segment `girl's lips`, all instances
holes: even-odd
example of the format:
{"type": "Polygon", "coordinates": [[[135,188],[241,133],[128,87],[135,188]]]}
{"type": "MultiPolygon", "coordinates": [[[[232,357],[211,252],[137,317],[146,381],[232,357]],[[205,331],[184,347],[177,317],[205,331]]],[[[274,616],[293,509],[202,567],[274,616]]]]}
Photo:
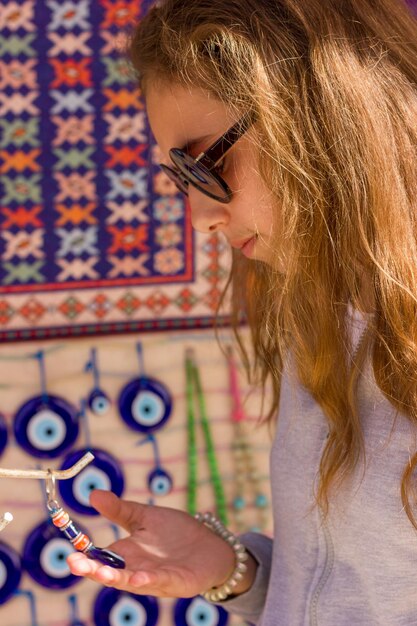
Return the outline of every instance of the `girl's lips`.
{"type": "Polygon", "coordinates": [[[256,235],[251,238],[241,247],[241,251],[243,255],[247,257],[251,257],[257,239],[256,235]]]}
{"type": "Polygon", "coordinates": [[[256,241],[256,235],[255,235],[250,238],[245,240],[235,241],[231,241],[230,243],[233,248],[240,249],[243,254],[248,257],[251,256],[252,251],[256,241]]]}

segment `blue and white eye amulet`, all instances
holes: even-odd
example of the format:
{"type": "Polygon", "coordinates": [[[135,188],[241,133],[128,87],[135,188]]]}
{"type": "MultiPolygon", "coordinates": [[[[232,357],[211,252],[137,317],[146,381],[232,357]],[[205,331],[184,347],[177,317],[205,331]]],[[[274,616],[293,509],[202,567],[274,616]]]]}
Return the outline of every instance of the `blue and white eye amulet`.
{"type": "Polygon", "coordinates": [[[94,626],[154,626],[157,624],[159,612],[157,599],[153,597],[144,595],[138,595],[110,588],[104,588],[98,593],[94,607],[94,626]]]}
{"type": "Polygon", "coordinates": [[[105,414],[109,409],[111,405],[110,399],[104,391],[99,388],[95,388],[90,394],[87,401],[88,406],[91,411],[96,415],[100,416],[105,414]]]}
{"type": "Polygon", "coordinates": [[[175,626],[225,626],[228,621],[228,613],[221,607],[210,603],[200,596],[192,598],[181,598],[175,603],[174,610],[174,620],[175,626]]]}
{"type": "Polygon", "coordinates": [[[18,587],[20,582],[22,570],[20,557],[16,551],[5,543],[0,540],[0,605],[4,604],[13,594],[18,587]]]}
{"type": "Polygon", "coordinates": [[[173,483],[172,479],[169,473],[164,470],[160,468],[157,468],[148,475],[148,486],[149,490],[153,495],[158,496],[162,496],[166,495],[170,493],[172,489],[173,483]]]}
{"type": "Polygon", "coordinates": [[[23,550],[23,563],[25,571],[39,584],[50,589],[65,589],[78,583],[81,579],[71,573],[67,564],[66,559],[68,555],[75,552],[69,541],[63,537],[59,530],[48,520],[46,520],[32,530],[27,537],[25,543],[23,550]]]}
{"type": "Polygon", "coordinates": [[[132,429],[144,433],[154,432],[163,426],[170,416],[172,409],[172,397],[166,386],[156,379],[146,376],[140,376],[127,384],[122,390],[118,399],[118,405],[120,414],[125,423],[132,429]]]}
{"type": "Polygon", "coordinates": [[[35,457],[46,458],[54,458],[65,452],[77,439],[79,430],[78,413],[76,407],[60,397],[47,394],[46,399],[43,395],[34,397],[24,403],[16,412],[13,425],[14,433],[17,443],[27,452],[35,457]]]}
{"type": "Polygon", "coordinates": [[[67,469],[73,466],[88,451],[92,452],[94,458],[92,462],[73,478],[59,481],[58,487],[61,497],[68,506],[79,513],[86,515],[98,515],[98,512],[90,505],[89,501],[90,493],[95,489],[99,489],[111,491],[120,497],[123,493],[124,489],[124,475],[120,464],[114,457],[104,450],[97,448],[88,448],[75,451],[68,454],[61,465],[61,470],[67,469]]]}

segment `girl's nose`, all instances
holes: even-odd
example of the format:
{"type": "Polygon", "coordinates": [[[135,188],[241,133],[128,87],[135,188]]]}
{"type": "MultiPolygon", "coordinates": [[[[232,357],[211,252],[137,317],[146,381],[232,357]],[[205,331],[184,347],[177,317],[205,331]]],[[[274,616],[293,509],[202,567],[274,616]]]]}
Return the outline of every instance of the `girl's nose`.
{"type": "Polygon", "coordinates": [[[190,185],[188,191],[189,204],[191,209],[191,217],[193,228],[200,232],[207,233],[211,233],[222,230],[228,225],[230,217],[228,208],[228,204],[224,204],[209,197],[190,185]]]}

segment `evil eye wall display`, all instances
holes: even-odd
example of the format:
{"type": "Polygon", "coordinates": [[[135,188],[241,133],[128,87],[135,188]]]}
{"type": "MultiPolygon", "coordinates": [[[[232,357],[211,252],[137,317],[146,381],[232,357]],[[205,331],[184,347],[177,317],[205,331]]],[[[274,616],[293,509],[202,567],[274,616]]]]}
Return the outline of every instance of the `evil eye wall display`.
{"type": "Polygon", "coordinates": [[[223,608],[210,603],[199,596],[193,598],[179,599],[174,606],[174,620],[175,626],[225,626],[228,622],[228,614],[223,608]]]}
{"type": "Polygon", "coordinates": [[[4,450],[7,445],[8,437],[8,431],[6,421],[4,416],[0,413],[0,455],[2,454],[4,450]]]}
{"type": "Polygon", "coordinates": [[[66,452],[77,439],[79,431],[78,412],[76,408],[64,399],[60,397],[49,395],[41,395],[32,398],[24,403],[17,411],[14,417],[13,429],[17,443],[27,452],[35,457],[46,458],[54,458],[66,452]]]}
{"type": "MultiPolygon", "coordinates": [[[[75,551],[69,541],[63,537],[59,529],[54,526],[48,519],[34,528],[28,535],[25,541],[23,552],[23,567],[27,572],[38,584],[51,589],[65,589],[74,585],[80,582],[81,578],[73,575],[70,571],[66,561],[67,556],[75,551]]],[[[79,530],[85,532],[83,528],[79,530]]]]}
{"type": "Polygon", "coordinates": [[[90,410],[96,415],[101,416],[107,413],[111,405],[111,401],[105,392],[98,388],[96,388],[89,394],[87,402],[90,410]]]}
{"type": "Polygon", "coordinates": [[[169,473],[161,468],[157,468],[148,475],[148,486],[149,490],[153,495],[158,496],[162,496],[167,495],[172,491],[173,481],[169,473]]]}
{"type": "Polygon", "coordinates": [[[69,507],[79,513],[86,515],[98,515],[98,513],[89,503],[90,492],[96,489],[108,490],[120,497],[124,490],[124,475],[120,464],[114,457],[104,450],[97,448],[88,448],[75,451],[68,454],[65,458],[61,466],[62,470],[70,468],[88,451],[92,453],[95,457],[92,462],[77,475],[73,478],[59,481],[58,486],[61,497],[69,507]]]}
{"type": "Polygon", "coordinates": [[[134,594],[110,588],[103,588],[96,597],[94,608],[94,625],[99,626],[155,626],[158,620],[159,611],[157,599],[154,597],[134,594]]]}
{"type": "Polygon", "coordinates": [[[169,391],[165,385],[156,379],[146,376],[140,376],[127,384],[122,390],[118,399],[118,406],[121,417],[131,429],[144,433],[154,432],[163,426],[170,416],[172,409],[172,397],[169,391]]]}
{"type": "Polygon", "coordinates": [[[20,582],[22,570],[21,561],[20,557],[16,551],[5,543],[0,540],[0,605],[4,604],[14,593],[18,587],[20,582]]]}

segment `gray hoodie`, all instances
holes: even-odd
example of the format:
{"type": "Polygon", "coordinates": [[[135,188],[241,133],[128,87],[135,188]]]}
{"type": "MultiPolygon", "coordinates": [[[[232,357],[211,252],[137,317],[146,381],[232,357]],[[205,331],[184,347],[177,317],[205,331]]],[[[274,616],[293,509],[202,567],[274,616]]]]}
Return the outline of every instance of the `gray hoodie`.
{"type": "MultiPolygon", "coordinates": [[[[222,603],[223,607],[250,622],[264,626],[417,626],[417,534],[403,510],[400,491],[401,477],[408,460],[417,448],[416,431],[402,414],[398,415],[376,386],[369,362],[364,368],[358,388],[358,398],[365,442],[366,460],[359,465],[352,476],[332,494],[329,513],[325,521],[314,503],[313,493],[317,478],[320,459],[327,435],[326,420],[319,406],[288,369],[283,377],[277,430],[272,449],[270,466],[274,528],[274,540],[252,532],[243,536],[243,541],[259,563],[256,580],[250,591],[236,598],[222,603]]],[[[364,319],[356,313],[351,320],[356,341],[365,326],[364,319]]]]}

